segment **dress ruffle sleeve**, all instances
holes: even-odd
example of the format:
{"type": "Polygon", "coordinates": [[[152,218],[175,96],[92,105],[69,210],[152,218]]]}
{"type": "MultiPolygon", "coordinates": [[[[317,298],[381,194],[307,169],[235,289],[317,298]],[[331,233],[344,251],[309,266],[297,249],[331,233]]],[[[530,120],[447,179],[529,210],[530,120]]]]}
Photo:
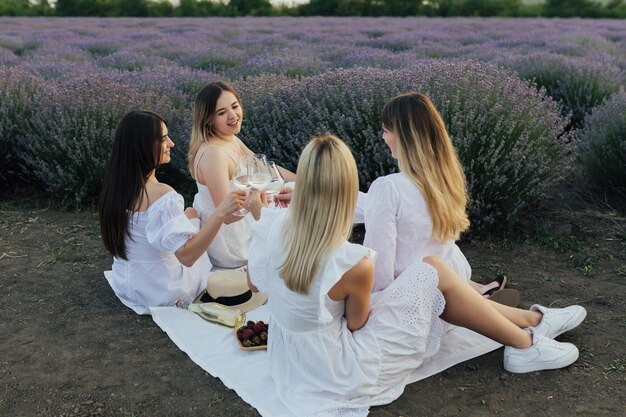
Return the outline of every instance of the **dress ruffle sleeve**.
{"type": "Polygon", "coordinates": [[[373,182],[369,189],[365,203],[365,222],[366,232],[363,245],[376,251],[379,255],[378,261],[375,265],[375,276],[373,292],[380,291],[392,283],[395,278],[395,272],[394,268],[396,256],[397,234],[397,215],[400,199],[398,191],[394,183],[388,177],[380,177],[373,182]]]}
{"type": "Polygon", "coordinates": [[[175,252],[193,236],[198,233],[199,229],[197,225],[190,221],[184,213],[184,201],[182,196],[175,192],[169,192],[163,196],[149,208],[148,219],[146,226],[146,237],[150,245],[156,249],[164,251],[175,252]]]}
{"type": "Polygon", "coordinates": [[[267,248],[269,235],[277,220],[287,215],[287,210],[283,209],[274,209],[274,210],[262,208],[260,219],[251,225],[252,236],[248,259],[248,269],[251,282],[261,291],[267,291],[265,281],[270,274],[268,269],[270,266],[268,250],[267,248]]]}
{"type": "Polygon", "coordinates": [[[377,254],[374,250],[357,244],[345,243],[334,252],[329,260],[321,278],[320,293],[320,322],[324,324],[331,322],[333,319],[332,313],[327,309],[326,298],[328,292],[342,277],[345,273],[361,261],[364,257],[368,257],[372,262],[376,263],[377,254]]]}

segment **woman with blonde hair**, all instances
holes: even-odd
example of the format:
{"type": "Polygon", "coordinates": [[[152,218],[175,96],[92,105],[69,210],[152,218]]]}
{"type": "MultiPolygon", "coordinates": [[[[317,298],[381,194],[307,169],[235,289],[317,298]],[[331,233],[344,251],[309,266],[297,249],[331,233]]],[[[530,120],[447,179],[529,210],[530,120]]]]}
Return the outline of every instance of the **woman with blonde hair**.
{"type": "Polygon", "coordinates": [[[514,290],[502,290],[507,280],[502,276],[489,284],[483,285],[471,281],[471,268],[466,258],[455,243],[470,224],[466,210],[468,199],[464,174],[455,149],[440,115],[427,96],[417,93],[407,93],[393,98],[384,106],[382,113],[383,138],[390,150],[393,158],[397,159],[400,172],[375,179],[366,194],[361,193],[354,221],[365,223],[366,231],[364,245],[372,248],[380,254],[375,271],[375,290],[385,288],[415,260],[428,256],[437,256],[452,266],[454,270],[480,293],[508,305],[517,306],[520,295],[514,290]]]}
{"type": "MultiPolygon", "coordinates": [[[[195,196],[193,206],[198,211],[202,224],[223,200],[229,192],[236,188],[232,182],[239,158],[243,156],[253,156],[254,154],[236,135],[240,133],[243,117],[243,110],[241,100],[234,88],[228,82],[218,81],[206,85],[197,95],[194,103],[192,133],[188,153],[188,165],[191,175],[197,183],[198,192],[195,196]]],[[[241,266],[247,263],[250,240],[250,224],[253,220],[250,214],[242,217],[234,213],[229,215],[208,250],[208,254],[213,264],[219,267],[232,268],[241,266]]],[[[286,181],[292,181],[295,175],[284,168],[278,167],[286,181]]],[[[291,198],[282,194],[276,199],[291,198]]]]}
{"type": "Polygon", "coordinates": [[[550,338],[578,325],[570,320],[574,312],[584,312],[583,307],[575,306],[564,309],[544,309],[545,313],[511,308],[485,300],[440,259],[433,257],[416,260],[383,291],[372,293],[376,252],[366,247],[348,242],[358,191],[358,180],[356,164],[348,147],[336,137],[328,135],[312,139],[301,154],[293,198],[288,210],[260,210],[263,203],[256,192],[250,199],[250,210],[260,219],[252,225],[253,235],[248,269],[250,286],[254,291],[268,291],[269,297],[270,320],[268,355],[270,374],[275,382],[279,398],[295,415],[366,415],[369,406],[390,403],[402,394],[410,372],[438,350],[442,331],[442,319],[477,331],[506,345],[504,367],[512,372],[524,372],[568,366],[578,358],[578,350],[573,344],[556,342],[550,338]]]}

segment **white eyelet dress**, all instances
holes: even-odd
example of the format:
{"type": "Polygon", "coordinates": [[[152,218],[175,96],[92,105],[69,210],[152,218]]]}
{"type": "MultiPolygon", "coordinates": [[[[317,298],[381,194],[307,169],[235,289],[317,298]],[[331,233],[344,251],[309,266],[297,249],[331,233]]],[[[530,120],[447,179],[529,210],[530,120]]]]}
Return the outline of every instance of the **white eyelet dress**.
{"type": "MultiPolygon", "coordinates": [[[[211,261],[215,266],[223,268],[236,268],[247,264],[249,248],[251,239],[251,233],[250,226],[255,219],[249,212],[245,217],[231,224],[223,224],[208,249],[207,252],[211,261]]],[[[194,197],[193,208],[197,209],[202,225],[215,209],[215,204],[209,191],[206,186],[196,182],[198,191],[194,197]]],[[[199,161],[206,150],[210,148],[215,148],[220,151],[226,153],[230,158],[234,160],[230,155],[215,145],[208,145],[199,151],[195,159],[195,169],[197,170],[199,161]]],[[[232,190],[237,189],[231,180],[230,184],[232,190]]]]}
{"type": "Polygon", "coordinates": [[[262,210],[261,219],[251,226],[253,235],[249,263],[250,280],[261,290],[269,293],[268,303],[270,312],[268,355],[270,374],[276,384],[278,396],[287,408],[298,416],[366,416],[370,406],[390,403],[402,394],[410,372],[420,366],[424,358],[431,356],[438,350],[443,329],[440,317],[446,302],[437,287],[438,279],[435,270],[423,262],[414,263],[384,291],[372,294],[372,303],[369,319],[361,330],[350,332],[344,317],[345,301],[333,301],[327,294],[343,275],[365,257],[375,260],[375,252],[360,245],[345,242],[332,253],[305,295],[299,294],[288,289],[276,271],[284,259],[282,228],[289,210],[262,210]]]}
{"type": "Polygon", "coordinates": [[[184,213],[184,201],[182,196],[172,190],[157,200],[144,212],[134,212],[129,214],[128,237],[126,237],[126,248],[127,260],[114,257],[110,283],[113,290],[123,304],[140,314],[146,314],[151,306],[173,306],[177,299],[191,301],[205,288],[212,266],[207,256],[203,255],[189,268],[180,263],[174,253],[193,236],[199,232],[199,221],[190,221],[184,213]]]}

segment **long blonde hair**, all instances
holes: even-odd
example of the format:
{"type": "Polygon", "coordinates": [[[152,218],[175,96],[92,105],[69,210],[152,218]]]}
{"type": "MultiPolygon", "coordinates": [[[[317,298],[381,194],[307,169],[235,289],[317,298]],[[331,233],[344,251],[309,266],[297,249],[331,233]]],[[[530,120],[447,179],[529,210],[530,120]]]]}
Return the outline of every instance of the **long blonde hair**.
{"type": "Polygon", "coordinates": [[[352,228],[352,221],[358,193],[358,176],[356,164],[351,152],[345,143],[333,135],[321,135],[313,138],[304,149],[299,160],[296,179],[296,187],[290,206],[288,217],[283,227],[284,244],[286,249],[286,259],[279,269],[279,273],[288,288],[298,293],[306,294],[319,269],[325,262],[331,251],[349,238],[352,228]]]}
{"type": "Polygon", "coordinates": [[[216,134],[213,129],[213,124],[217,103],[223,91],[227,91],[232,93],[239,102],[240,106],[242,107],[241,99],[234,88],[228,83],[224,81],[217,81],[206,85],[197,95],[194,103],[192,127],[191,139],[189,144],[188,159],[188,168],[192,177],[196,178],[195,168],[194,164],[196,155],[200,147],[216,134]]]}
{"type": "Polygon", "coordinates": [[[468,199],[464,174],[455,149],[439,113],[427,96],[417,93],[408,93],[394,97],[384,107],[382,113],[382,123],[384,128],[395,134],[399,168],[423,192],[433,223],[433,235],[437,241],[457,240],[470,224],[466,211],[468,199]]]}

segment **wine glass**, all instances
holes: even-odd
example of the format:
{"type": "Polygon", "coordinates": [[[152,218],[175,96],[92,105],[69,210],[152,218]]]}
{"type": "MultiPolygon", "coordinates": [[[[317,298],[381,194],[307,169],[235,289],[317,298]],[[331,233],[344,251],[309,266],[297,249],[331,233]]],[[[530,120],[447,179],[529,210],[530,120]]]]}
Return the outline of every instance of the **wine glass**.
{"type": "Polygon", "coordinates": [[[256,154],[253,158],[250,172],[249,170],[251,186],[259,190],[264,190],[268,185],[271,182],[272,178],[268,162],[266,156],[262,154],[256,154]]]}
{"type": "MultiPolygon", "coordinates": [[[[254,157],[243,155],[238,159],[237,168],[235,174],[233,178],[233,184],[241,190],[248,191],[252,187],[251,178],[251,169],[255,164],[254,157]]],[[[248,214],[248,210],[244,208],[241,208],[231,214],[242,217],[248,214]]]]}
{"type": "Polygon", "coordinates": [[[268,164],[270,174],[272,179],[266,188],[266,194],[268,195],[268,199],[276,206],[276,203],[273,197],[278,194],[285,183],[284,179],[277,166],[273,161],[269,161],[268,164]]]}

